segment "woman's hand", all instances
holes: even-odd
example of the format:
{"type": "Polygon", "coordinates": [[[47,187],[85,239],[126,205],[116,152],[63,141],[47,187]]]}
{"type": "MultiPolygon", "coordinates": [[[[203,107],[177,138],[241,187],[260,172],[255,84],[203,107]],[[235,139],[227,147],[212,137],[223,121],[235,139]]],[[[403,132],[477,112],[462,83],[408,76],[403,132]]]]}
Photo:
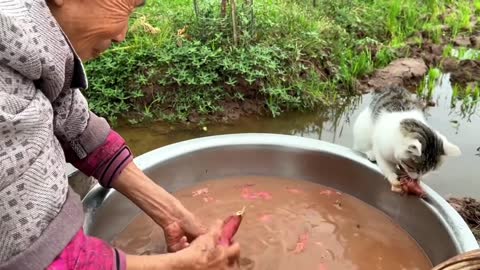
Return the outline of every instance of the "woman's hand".
{"type": "Polygon", "coordinates": [[[126,258],[127,270],[225,270],[232,269],[240,254],[240,248],[238,243],[235,243],[229,247],[225,247],[217,244],[222,228],[222,222],[218,221],[208,232],[200,236],[192,242],[190,246],[178,252],[158,255],[149,255],[145,256],[129,255],[126,258]]]}
{"type": "Polygon", "coordinates": [[[184,206],[179,203],[175,208],[173,216],[175,216],[175,220],[173,220],[170,224],[166,224],[163,228],[167,245],[168,251],[175,252],[183,249],[189,246],[189,243],[195,239],[202,234],[206,233],[206,229],[196,218],[192,213],[187,210],[184,206]]]}
{"type": "Polygon", "coordinates": [[[196,218],[177,199],[161,187],[155,183],[147,176],[131,161],[112,184],[113,187],[128,198],[139,207],[164,229],[167,242],[167,247],[170,252],[176,252],[188,246],[190,242],[200,235],[207,231],[196,218]]]}
{"type": "Polygon", "coordinates": [[[235,261],[239,258],[240,252],[240,247],[238,243],[235,243],[229,247],[225,247],[218,244],[218,240],[222,230],[222,221],[217,221],[215,225],[205,234],[200,236],[194,241],[193,241],[189,247],[174,254],[178,256],[180,269],[191,270],[222,270],[231,269],[235,261]]]}

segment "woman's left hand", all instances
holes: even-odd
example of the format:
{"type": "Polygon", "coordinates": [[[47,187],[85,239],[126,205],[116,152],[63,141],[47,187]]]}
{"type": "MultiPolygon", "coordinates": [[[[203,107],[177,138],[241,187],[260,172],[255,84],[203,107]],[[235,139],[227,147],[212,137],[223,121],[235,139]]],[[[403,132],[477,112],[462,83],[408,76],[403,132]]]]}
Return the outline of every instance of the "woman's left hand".
{"type": "Polygon", "coordinates": [[[174,215],[175,215],[175,220],[163,227],[167,244],[168,252],[175,252],[183,249],[189,246],[190,243],[199,236],[207,232],[206,228],[205,228],[193,214],[183,207],[183,205],[178,205],[174,215]]]}
{"type": "Polygon", "coordinates": [[[116,189],[142,209],[146,213],[158,224],[163,228],[167,243],[168,251],[175,252],[188,247],[189,243],[199,236],[207,232],[207,230],[194,215],[183,206],[181,202],[160,186],[155,183],[148,177],[132,162],[125,167],[125,168],[112,185],[116,189]]]}

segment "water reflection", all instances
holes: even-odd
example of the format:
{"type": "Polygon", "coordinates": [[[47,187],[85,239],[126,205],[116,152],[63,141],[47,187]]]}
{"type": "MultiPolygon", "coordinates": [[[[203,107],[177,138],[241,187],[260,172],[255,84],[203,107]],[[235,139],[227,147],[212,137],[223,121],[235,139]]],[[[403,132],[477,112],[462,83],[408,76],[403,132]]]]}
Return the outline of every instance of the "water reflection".
{"type": "MultiPolygon", "coordinates": [[[[242,119],[233,123],[208,126],[207,132],[199,128],[192,129],[162,124],[151,124],[141,127],[121,127],[117,130],[126,138],[136,155],[138,155],[165,145],[189,139],[206,136],[225,134],[253,132],[260,133],[274,133],[294,135],[322,140],[350,147],[352,143],[352,130],[353,122],[357,116],[371,101],[371,95],[367,94],[363,96],[351,97],[335,108],[320,110],[308,113],[289,113],[275,119],[255,117],[242,119]]],[[[462,149],[462,157],[448,160],[439,170],[428,177],[425,182],[444,196],[471,196],[480,198],[480,186],[477,179],[480,172],[479,160],[480,154],[480,142],[478,138],[480,133],[480,117],[476,104],[456,101],[452,94],[453,90],[449,82],[449,77],[445,74],[435,88],[432,96],[437,106],[427,108],[426,112],[429,123],[462,149]]]]}

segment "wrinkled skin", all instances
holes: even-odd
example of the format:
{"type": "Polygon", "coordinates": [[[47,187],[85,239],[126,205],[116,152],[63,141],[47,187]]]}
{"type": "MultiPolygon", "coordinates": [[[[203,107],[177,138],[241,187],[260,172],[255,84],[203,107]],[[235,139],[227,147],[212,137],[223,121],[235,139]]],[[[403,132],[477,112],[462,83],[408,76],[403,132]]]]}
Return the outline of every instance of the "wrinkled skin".
{"type": "Polygon", "coordinates": [[[179,265],[185,266],[179,268],[191,270],[223,270],[232,269],[232,267],[238,259],[240,255],[240,247],[238,243],[233,243],[229,246],[223,246],[218,241],[222,234],[223,222],[217,221],[206,234],[202,235],[192,242],[190,248],[177,252],[186,263],[179,263],[179,265]]]}
{"type": "MultiPolygon", "coordinates": [[[[130,15],[139,7],[145,5],[145,0],[47,0],[47,5],[60,26],[67,36],[76,52],[83,61],[87,61],[95,58],[105,51],[114,43],[121,42],[125,40],[128,29],[128,23],[130,15]]],[[[189,242],[207,231],[194,216],[192,213],[180,205],[176,208],[175,215],[175,221],[164,226],[165,235],[169,251],[173,252],[181,250],[189,246],[189,242]]]]}
{"type": "Polygon", "coordinates": [[[47,2],[52,13],[68,37],[77,53],[84,62],[99,56],[114,43],[124,41],[127,33],[129,17],[136,8],[143,5],[145,0],[49,0],[47,2]]]}

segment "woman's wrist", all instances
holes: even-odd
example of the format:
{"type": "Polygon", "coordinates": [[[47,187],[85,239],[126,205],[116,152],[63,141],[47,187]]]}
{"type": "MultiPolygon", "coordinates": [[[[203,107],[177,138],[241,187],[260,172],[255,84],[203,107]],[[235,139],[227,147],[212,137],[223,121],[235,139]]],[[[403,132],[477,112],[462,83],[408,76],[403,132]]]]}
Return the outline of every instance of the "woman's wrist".
{"type": "Polygon", "coordinates": [[[181,207],[181,203],[173,196],[161,187],[155,183],[148,177],[131,161],[113,183],[113,188],[114,188],[132,201],[160,225],[163,227],[177,221],[176,214],[181,207]]]}
{"type": "Polygon", "coordinates": [[[181,270],[185,270],[189,268],[186,266],[182,259],[179,255],[175,253],[170,254],[152,255],[145,256],[131,255],[127,255],[126,260],[126,269],[129,270],[181,270]]]}

